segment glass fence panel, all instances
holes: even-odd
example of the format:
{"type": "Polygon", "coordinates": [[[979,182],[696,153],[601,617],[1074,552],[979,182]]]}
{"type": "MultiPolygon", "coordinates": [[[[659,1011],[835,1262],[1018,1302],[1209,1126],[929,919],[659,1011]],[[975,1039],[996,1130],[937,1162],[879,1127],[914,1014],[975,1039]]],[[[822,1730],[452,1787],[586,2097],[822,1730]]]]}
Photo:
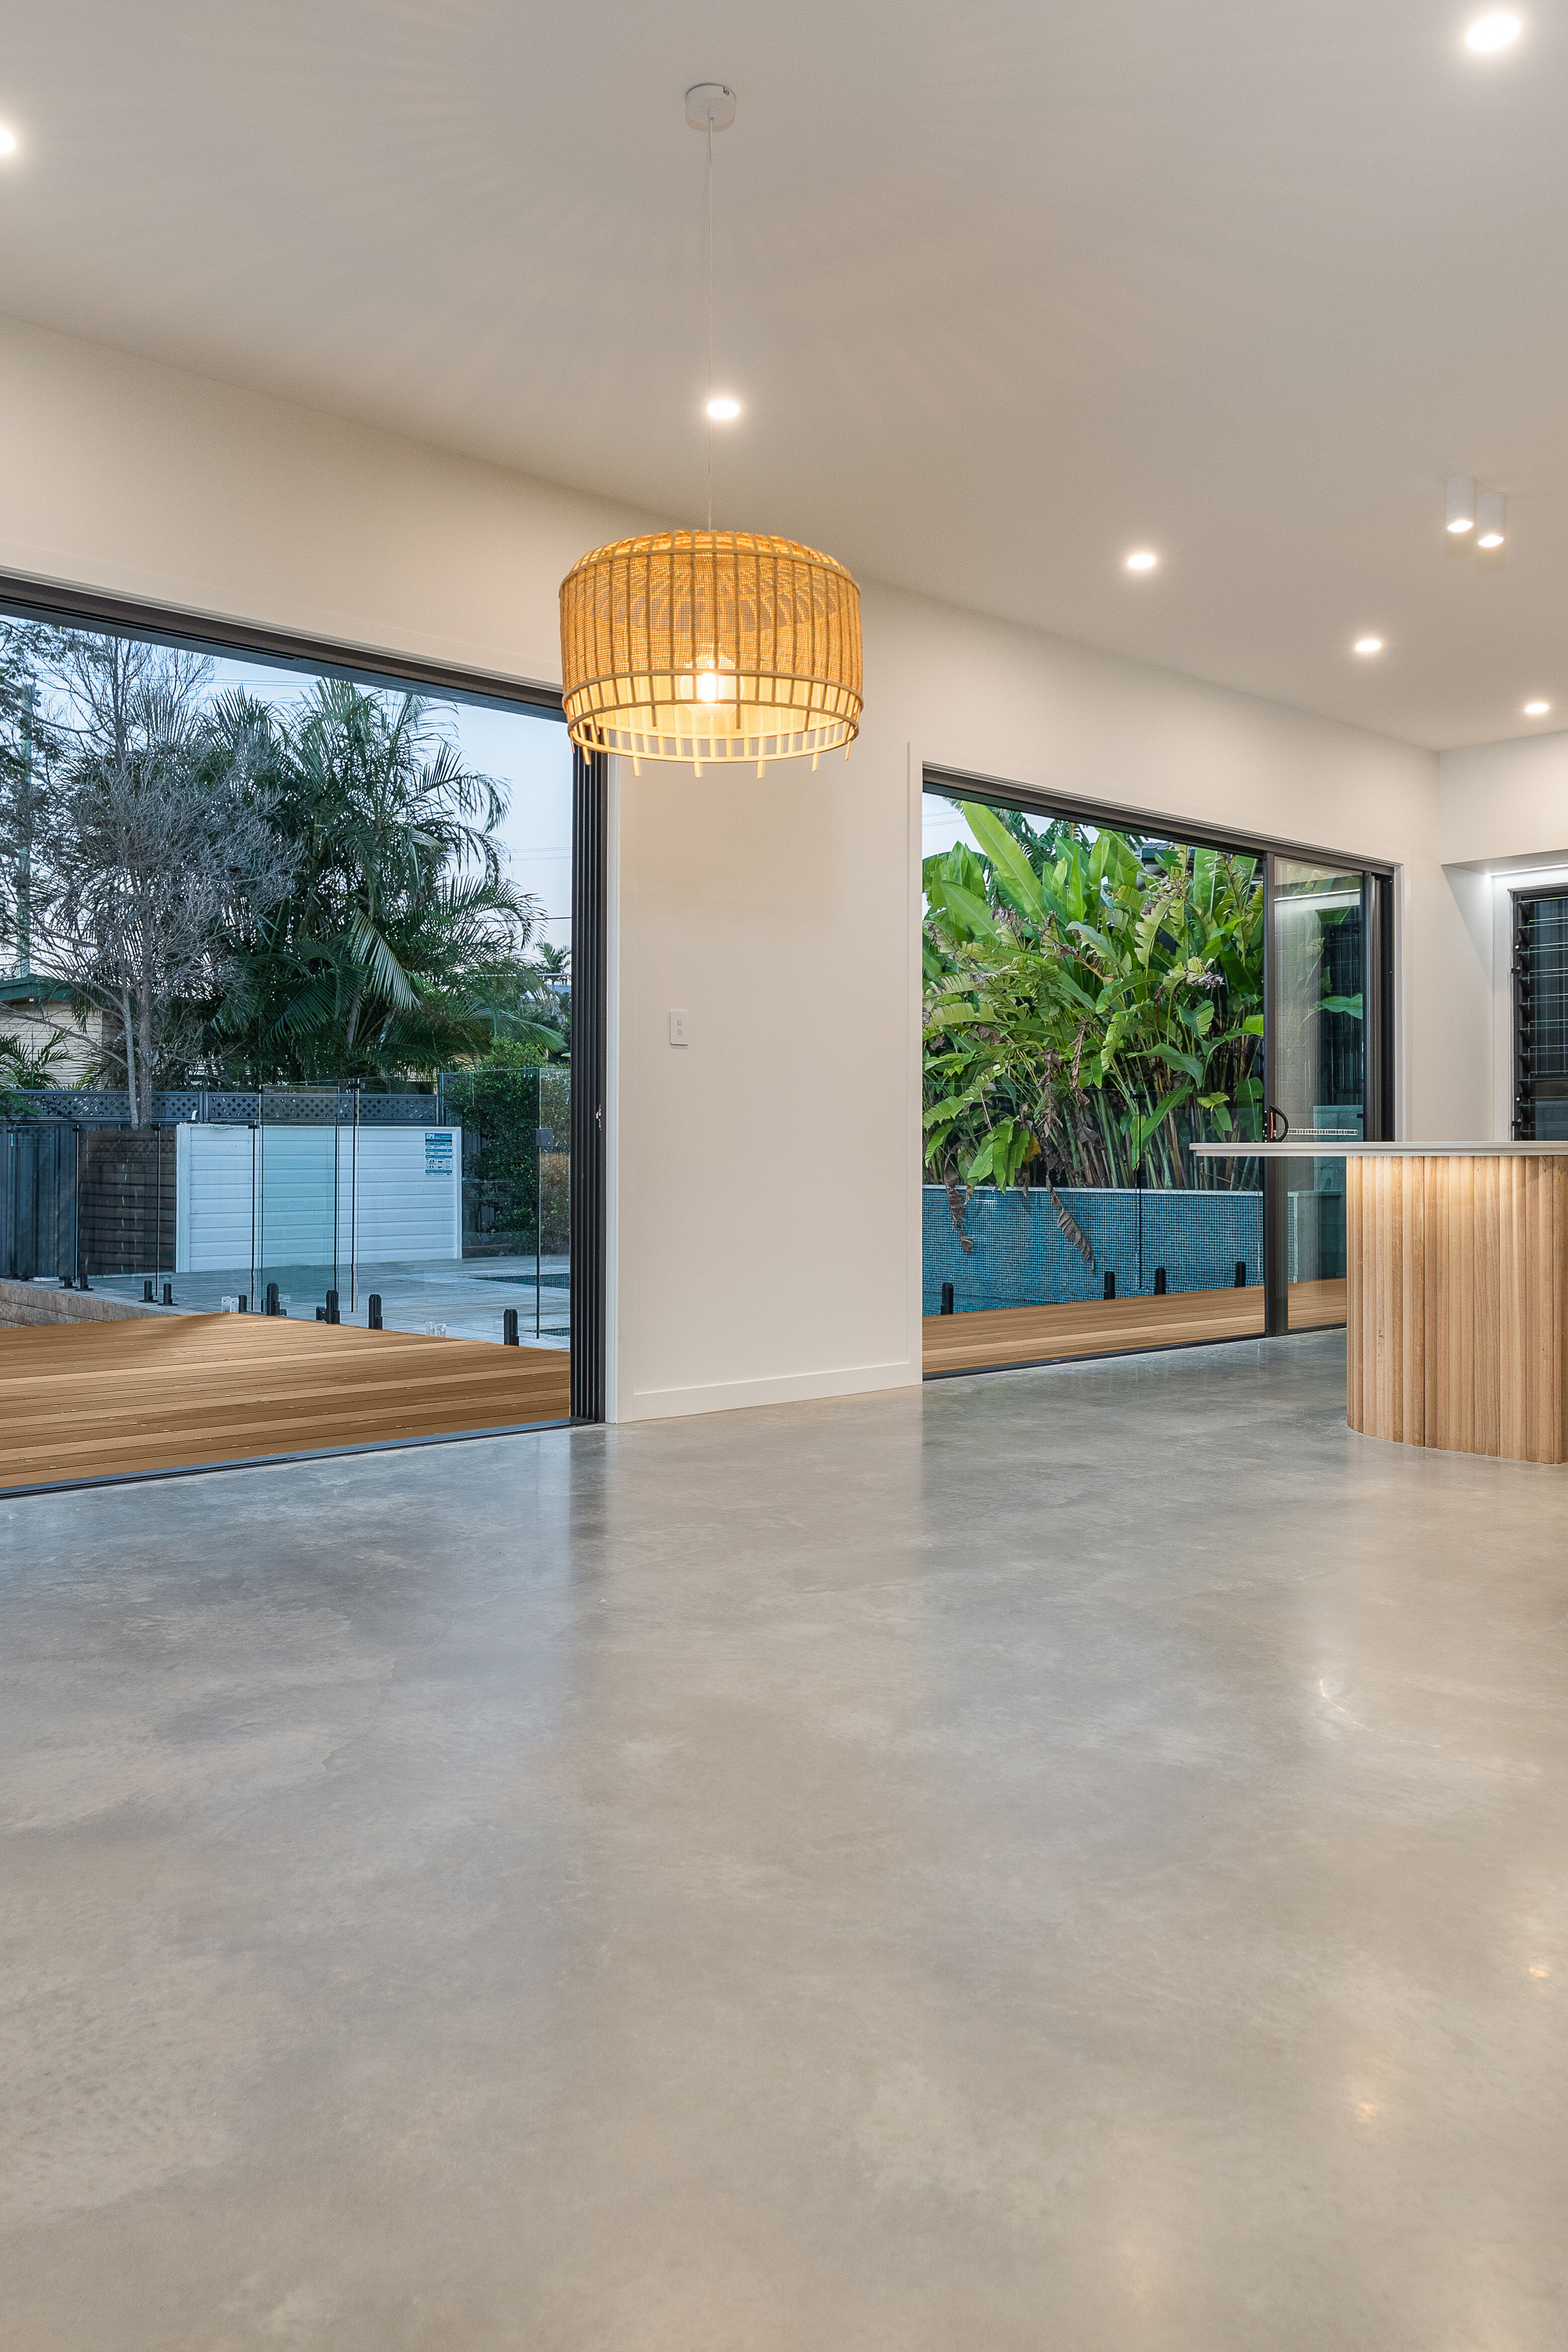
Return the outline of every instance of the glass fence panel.
{"type": "Polygon", "coordinates": [[[70,1129],[70,1157],[75,1162],[76,1258],[78,1275],[128,1296],[164,1297],[176,1264],[177,1165],[174,1138],[165,1128],[112,1129],[85,1127],[70,1129]]]}
{"type": "Polygon", "coordinates": [[[341,1301],[339,1271],[342,1193],[338,1090],[269,1086],[261,1090],[256,1170],[256,1275],[263,1310],[309,1318],[319,1307],[326,1317],[341,1301]]]}
{"type": "Polygon", "coordinates": [[[537,1192],[538,1210],[536,1236],[535,1344],[564,1347],[569,1344],[571,1252],[570,1211],[570,1072],[563,1067],[548,1067],[539,1072],[537,1192]]]}
{"type": "Polygon", "coordinates": [[[342,1222],[342,1242],[353,1251],[356,1296],[368,1315],[372,1296],[382,1328],[449,1337],[500,1340],[503,1308],[485,1286],[465,1281],[463,1202],[465,1126],[444,1110],[423,1126],[361,1126],[340,1130],[340,1150],[352,1214],[342,1222]]]}
{"type": "Polygon", "coordinates": [[[360,1325],[565,1350],[570,1342],[570,1071],[563,1066],[455,1076],[450,1099],[278,1087],[225,1101],[227,1117],[181,1118],[143,1129],[32,1117],[0,1121],[0,1276],[87,1283],[140,1301],[149,1298],[193,1312],[268,1312],[360,1325]]]}
{"type": "Polygon", "coordinates": [[[469,1295],[493,1324],[510,1312],[516,1316],[519,1344],[565,1349],[569,1346],[570,1257],[570,1073],[566,1064],[528,1067],[489,1066],[449,1077],[444,1099],[460,1134],[462,1274],[469,1295]]]}
{"type": "MultiPolygon", "coordinates": [[[[1364,1004],[1365,877],[1360,873],[1278,858],[1274,877],[1275,1092],[1280,1139],[1322,1140],[1325,1144],[1364,1140],[1366,1062],[1364,1004]]],[[[1281,1169],[1280,1197],[1285,1225],[1288,1326],[1297,1329],[1344,1322],[1346,1312],[1344,1160],[1330,1150],[1287,1161],[1281,1169]]]]}
{"type": "Polygon", "coordinates": [[[1281,1162],[1286,1282],[1287,1328],[1295,1330],[1338,1326],[1347,1319],[1345,1192],[1345,1160],[1333,1155],[1314,1155],[1281,1162]]]}

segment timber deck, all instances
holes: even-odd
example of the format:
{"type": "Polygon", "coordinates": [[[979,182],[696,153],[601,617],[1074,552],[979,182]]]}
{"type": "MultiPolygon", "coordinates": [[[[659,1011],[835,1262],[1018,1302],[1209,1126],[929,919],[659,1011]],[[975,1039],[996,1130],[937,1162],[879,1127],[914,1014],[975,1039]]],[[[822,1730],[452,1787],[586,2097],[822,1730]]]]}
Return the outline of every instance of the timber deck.
{"type": "MultiPolygon", "coordinates": [[[[1263,1296],[1261,1286],[1206,1291],[934,1316],[923,1319],[923,1363],[926,1376],[1262,1336],[1263,1296]]],[[[1346,1320],[1346,1284],[1342,1280],[1291,1284],[1288,1295],[1291,1329],[1331,1328],[1346,1320]]]]}
{"type": "Polygon", "coordinates": [[[506,1428],[563,1419],[570,1413],[568,1353],[253,1316],[192,1316],[0,1330],[0,1491],[506,1428]]]}

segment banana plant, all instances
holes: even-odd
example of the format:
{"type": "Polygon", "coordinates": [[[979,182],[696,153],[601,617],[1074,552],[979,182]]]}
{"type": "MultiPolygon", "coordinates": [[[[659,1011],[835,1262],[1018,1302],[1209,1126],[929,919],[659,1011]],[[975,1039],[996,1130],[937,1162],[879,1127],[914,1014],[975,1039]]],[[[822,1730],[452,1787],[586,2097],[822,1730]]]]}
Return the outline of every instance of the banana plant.
{"type": "Polygon", "coordinates": [[[925,1149],[932,1176],[949,1184],[1061,1182],[1095,1185],[1228,1183],[1228,1165],[1190,1161],[1186,1146],[1196,1139],[1254,1139],[1262,1132],[1263,878],[1256,857],[1053,822],[1038,831],[1016,813],[963,803],[970,840],[925,861],[925,1149]]]}

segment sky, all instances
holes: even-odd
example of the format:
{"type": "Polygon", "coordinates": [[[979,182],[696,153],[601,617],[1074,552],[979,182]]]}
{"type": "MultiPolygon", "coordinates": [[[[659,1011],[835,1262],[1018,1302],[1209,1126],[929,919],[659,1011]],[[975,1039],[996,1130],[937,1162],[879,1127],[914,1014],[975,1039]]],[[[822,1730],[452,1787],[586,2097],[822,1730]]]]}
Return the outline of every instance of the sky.
{"type": "Polygon", "coordinates": [[[977,847],[957,803],[946,798],[927,793],[923,794],[922,824],[922,855],[924,859],[946,851],[961,841],[972,850],[977,847]]]}

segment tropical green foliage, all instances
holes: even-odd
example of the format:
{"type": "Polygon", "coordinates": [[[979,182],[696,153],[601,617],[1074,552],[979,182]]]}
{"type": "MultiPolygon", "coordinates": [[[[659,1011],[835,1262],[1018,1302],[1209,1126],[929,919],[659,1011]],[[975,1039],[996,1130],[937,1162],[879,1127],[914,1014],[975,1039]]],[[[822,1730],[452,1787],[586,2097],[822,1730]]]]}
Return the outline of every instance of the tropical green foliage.
{"type": "Polygon", "coordinates": [[[465,1255],[532,1250],[537,1243],[548,1255],[566,1251],[570,1228],[570,1081],[567,1072],[525,1058],[534,1050],[524,1045],[503,1045],[481,1066],[449,1076],[444,1089],[447,1113],[462,1124],[464,1149],[464,1250],[465,1255]]]}
{"type": "Polygon", "coordinates": [[[0,1033],[0,1117],[27,1116],[31,1107],[27,1097],[37,1090],[50,1088],[62,1081],[59,1066],[68,1059],[68,1031],[51,1024],[41,1036],[0,1033]]]}
{"type": "Polygon", "coordinates": [[[213,1013],[212,1057],[246,1074],[331,1082],[435,1069],[477,1056],[499,1038],[528,1041],[542,1057],[566,1050],[549,977],[525,957],[538,909],[505,879],[496,830],[506,805],[499,784],[467,769],[424,697],[366,691],[341,680],[323,680],[284,713],[236,692],[217,698],[211,722],[265,796],[272,822],[297,860],[289,896],[249,929],[235,983],[213,1013]]]}
{"type": "Polygon", "coordinates": [[[201,1009],[236,976],[235,928],[274,908],[289,891],[294,860],[273,824],[264,790],[216,736],[201,705],[202,657],[129,639],[47,632],[49,703],[36,692],[13,739],[12,781],[0,816],[5,866],[15,878],[11,921],[20,959],[68,991],[78,1011],[97,1013],[99,1059],[130,1094],[133,1124],[147,1125],[161,1071],[189,1059],[199,1033],[201,1009]]]}
{"type": "Polygon", "coordinates": [[[1142,1171],[1149,1181],[1176,1186],[1231,1181],[1229,1164],[1191,1161],[1185,1146],[1195,1139],[1258,1138],[1262,1117],[1263,907],[1258,859],[1052,821],[1038,831],[1018,813],[963,804],[974,848],[962,844],[925,862],[925,1129],[927,1169],[948,1186],[1040,1181],[1124,1186],[1142,1171]]]}
{"type": "Polygon", "coordinates": [[[285,704],[214,689],[210,660],[133,638],[32,623],[0,623],[0,956],[65,984],[79,1014],[92,1013],[99,1083],[129,1086],[134,1104],[150,1107],[153,1087],[192,1081],[398,1084],[511,1051],[536,1064],[568,1057],[570,987],[563,955],[535,938],[539,908],[507,879],[499,835],[506,789],[465,762],[446,713],[428,698],[324,678],[285,704]]]}

